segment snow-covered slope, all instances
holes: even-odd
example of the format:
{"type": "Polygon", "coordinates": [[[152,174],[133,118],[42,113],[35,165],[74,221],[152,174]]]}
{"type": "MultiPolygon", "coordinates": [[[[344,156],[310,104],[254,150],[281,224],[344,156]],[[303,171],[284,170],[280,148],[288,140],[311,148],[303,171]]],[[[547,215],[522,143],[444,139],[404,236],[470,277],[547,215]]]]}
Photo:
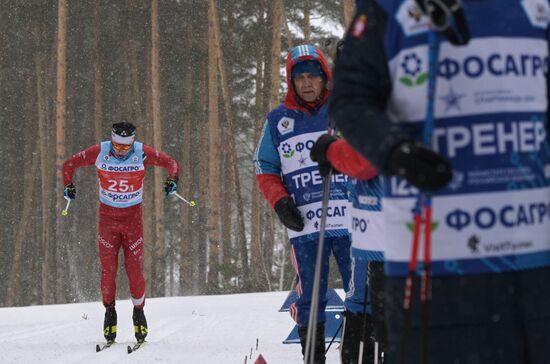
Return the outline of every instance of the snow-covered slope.
{"type": "MultiPolygon", "coordinates": [[[[299,345],[285,345],[281,343],[295,326],[289,315],[278,311],[289,292],[273,292],[232,295],[155,298],[148,299],[145,308],[149,329],[146,345],[136,352],[127,355],[126,346],[134,342],[131,314],[132,310],[131,301],[117,301],[118,325],[117,344],[103,352],[95,353],[95,344],[103,342],[102,331],[104,309],[99,302],[74,304],[7,308],[0,308],[0,363],[35,363],[39,364],[98,363],[105,364],[144,363],[238,364],[254,362],[261,352],[268,364],[281,364],[302,363],[299,345]]],[[[338,363],[337,344],[332,344],[327,359],[327,363],[338,363]]]]}

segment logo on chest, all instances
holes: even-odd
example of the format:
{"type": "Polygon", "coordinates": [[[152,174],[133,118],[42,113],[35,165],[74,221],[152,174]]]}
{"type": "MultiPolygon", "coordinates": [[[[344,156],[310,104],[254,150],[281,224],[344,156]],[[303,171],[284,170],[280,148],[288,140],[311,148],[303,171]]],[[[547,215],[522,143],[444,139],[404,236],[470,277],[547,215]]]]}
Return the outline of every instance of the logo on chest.
{"type": "Polygon", "coordinates": [[[395,15],[396,19],[401,26],[403,31],[406,36],[411,36],[419,34],[427,31],[430,29],[428,27],[429,21],[428,17],[423,14],[418,6],[414,0],[409,0],[404,2],[395,15]]]}
{"type": "Polygon", "coordinates": [[[547,0],[524,0],[520,3],[522,3],[523,8],[527,15],[533,27],[536,27],[546,29],[550,21],[550,7],[547,0]]]}
{"type": "Polygon", "coordinates": [[[277,128],[280,134],[283,135],[290,133],[294,131],[294,124],[295,120],[291,118],[287,117],[282,117],[279,121],[277,125],[277,128]]]}

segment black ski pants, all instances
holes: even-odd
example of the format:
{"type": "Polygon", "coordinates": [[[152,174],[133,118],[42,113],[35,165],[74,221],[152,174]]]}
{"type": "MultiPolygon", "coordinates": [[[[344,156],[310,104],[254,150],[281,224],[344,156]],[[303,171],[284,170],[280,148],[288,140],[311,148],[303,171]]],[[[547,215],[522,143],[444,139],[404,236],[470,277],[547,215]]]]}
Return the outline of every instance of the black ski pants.
{"type": "MultiPolygon", "coordinates": [[[[428,364],[550,364],[550,267],[516,272],[455,276],[432,277],[432,300],[429,307],[428,353],[428,364]]],[[[403,300],[405,277],[386,277],[385,311],[388,339],[388,364],[399,364],[399,352],[404,320],[403,300]]],[[[405,363],[410,364],[421,363],[422,327],[422,312],[419,297],[420,280],[416,278],[414,288],[411,324],[405,358],[405,363]]]]}

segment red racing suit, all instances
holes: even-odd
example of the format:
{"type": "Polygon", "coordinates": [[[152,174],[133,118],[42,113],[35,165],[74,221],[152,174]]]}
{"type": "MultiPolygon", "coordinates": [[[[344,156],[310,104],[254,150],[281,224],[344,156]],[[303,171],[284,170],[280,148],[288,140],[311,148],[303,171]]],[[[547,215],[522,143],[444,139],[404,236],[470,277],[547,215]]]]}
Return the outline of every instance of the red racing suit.
{"type": "Polygon", "coordinates": [[[107,141],[100,144],[94,145],[70,157],[63,165],[62,169],[64,185],[71,183],[76,169],[85,166],[96,165],[99,181],[100,201],[98,225],[98,244],[101,267],[101,287],[102,299],[105,306],[114,303],[116,295],[116,276],[118,268],[118,254],[121,247],[124,253],[124,263],[129,282],[129,286],[133,304],[138,307],[142,307],[145,303],[145,282],[141,267],[143,252],[142,196],[145,167],[150,166],[160,166],[167,170],[169,178],[177,180],[179,173],[179,165],[172,157],[153,148],[138,142],[134,143],[133,149],[124,158],[118,158],[111,152],[111,142],[107,141]]]}

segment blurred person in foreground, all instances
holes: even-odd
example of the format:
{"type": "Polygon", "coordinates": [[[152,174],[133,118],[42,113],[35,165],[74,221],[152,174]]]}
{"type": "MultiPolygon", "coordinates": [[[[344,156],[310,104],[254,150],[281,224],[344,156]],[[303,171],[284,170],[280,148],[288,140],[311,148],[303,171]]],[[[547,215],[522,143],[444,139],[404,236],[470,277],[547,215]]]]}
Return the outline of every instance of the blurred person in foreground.
{"type": "Polygon", "coordinates": [[[164,189],[167,195],[176,192],[179,170],[178,162],[168,155],[135,140],[135,126],[127,122],[113,123],[110,140],[92,146],[70,157],[63,165],[64,197],[68,200],[74,200],[76,196],[76,188],[73,182],[74,174],[78,168],[92,165],[96,167],[99,183],[99,199],[98,244],[101,267],[101,289],[103,305],[106,309],[104,321],[104,336],[108,343],[114,342],[117,334],[117,315],[115,307],[116,289],[116,278],[118,267],[118,255],[121,248],[124,253],[124,260],[133,306],[133,319],[135,335],[138,342],[143,342],[148,332],[147,322],[144,314],[145,296],[145,282],[142,272],[142,259],[144,247],[142,214],[143,184],[146,166],[161,166],[168,172],[168,177],[164,185],[164,189]]]}
{"type": "Polygon", "coordinates": [[[351,146],[374,165],[382,176],[383,191],[382,210],[385,227],[385,309],[388,334],[388,363],[547,363],[550,347],[550,293],[547,288],[550,277],[550,209],[548,123],[548,26],[550,19],[550,6],[548,0],[504,1],[500,0],[428,1],[401,0],[389,1],[364,0],[359,2],[355,17],[347,33],[342,51],[336,60],[333,95],[330,105],[330,116],[351,146]],[[420,283],[417,276],[414,281],[411,322],[406,346],[402,345],[405,329],[404,288],[411,251],[412,214],[419,192],[432,194],[431,299],[426,317],[419,296],[420,283]],[[433,133],[429,146],[420,142],[431,102],[433,106],[433,133]],[[436,53],[435,94],[428,97],[429,61],[436,53]],[[439,52],[433,52],[434,38],[439,44],[439,52]],[[422,330],[422,320],[427,317],[427,330],[422,330]],[[422,343],[428,344],[421,360],[422,343]],[[433,38],[430,29],[435,29],[439,32],[433,38]]]}

